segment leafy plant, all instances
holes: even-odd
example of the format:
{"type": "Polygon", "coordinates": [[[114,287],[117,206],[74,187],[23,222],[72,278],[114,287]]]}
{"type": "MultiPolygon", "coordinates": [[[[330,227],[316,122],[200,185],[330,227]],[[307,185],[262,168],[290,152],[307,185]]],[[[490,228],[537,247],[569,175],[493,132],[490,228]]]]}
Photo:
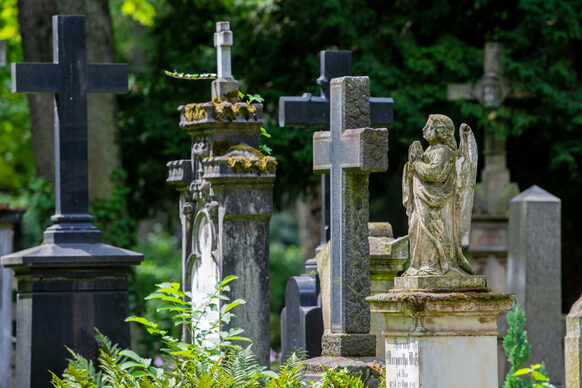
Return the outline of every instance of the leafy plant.
{"type": "Polygon", "coordinates": [[[509,328],[507,333],[503,340],[503,347],[508,360],[511,365],[510,371],[507,373],[503,388],[540,388],[545,387],[549,388],[554,387],[550,382],[546,372],[544,363],[532,365],[530,368],[523,367],[527,362],[530,356],[531,347],[528,342],[526,327],[526,316],[524,311],[520,308],[518,303],[514,302],[511,310],[507,316],[507,320],[509,328]],[[530,376],[530,381],[523,380],[520,376],[530,376]]]}

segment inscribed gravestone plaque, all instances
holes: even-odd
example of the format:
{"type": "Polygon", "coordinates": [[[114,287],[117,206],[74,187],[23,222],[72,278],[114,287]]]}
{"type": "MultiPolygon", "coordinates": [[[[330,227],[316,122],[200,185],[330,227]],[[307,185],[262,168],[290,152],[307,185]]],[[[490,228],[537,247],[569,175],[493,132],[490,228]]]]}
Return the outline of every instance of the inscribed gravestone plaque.
{"type": "Polygon", "coordinates": [[[127,64],[88,64],[86,58],[84,16],[58,15],[53,17],[53,63],[12,63],[12,92],[40,93],[55,93],[55,180],[56,214],[51,217],[53,224],[45,231],[43,245],[2,257],[2,264],[13,269],[18,280],[17,331],[17,362],[16,383],[18,387],[45,386],[50,378],[49,370],[60,372],[66,367],[66,358],[70,356],[64,346],[68,346],[80,354],[95,359],[98,353],[93,330],[96,326],[113,341],[124,346],[129,346],[129,327],[124,321],[128,313],[127,279],[132,265],[139,264],[143,258],[140,254],[101,243],[101,233],[93,224],[88,211],[87,92],[127,92],[127,64]]]}

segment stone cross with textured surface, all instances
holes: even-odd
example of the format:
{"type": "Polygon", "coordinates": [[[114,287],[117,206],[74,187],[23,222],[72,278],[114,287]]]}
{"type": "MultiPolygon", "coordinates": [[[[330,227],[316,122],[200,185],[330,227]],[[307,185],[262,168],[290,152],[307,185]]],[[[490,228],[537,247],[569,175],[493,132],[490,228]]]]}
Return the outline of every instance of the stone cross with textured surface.
{"type": "Polygon", "coordinates": [[[322,354],[340,356],[370,356],[375,354],[375,335],[369,334],[370,326],[370,311],[365,299],[370,294],[368,229],[369,207],[368,179],[370,173],[384,171],[388,169],[388,131],[384,128],[376,129],[370,128],[369,77],[343,77],[332,80],[330,90],[330,103],[331,131],[314,132],[313,159],[314,171],[318,173],[331,173],[331,261],[330,272],[331,294],[331,333],[325,333],[322,342],[322,354]]]}
{"type": "MultiPolygon", "coordinates": [[[[325,131],[329,130],[330,116],[330,83],[333,78],[351,75],[352,53],[347,50],[332,51],[322,50],[320,54],[320,77],[316,80],[321,89],[320,97],[314,97],[309,93],[305,93],[300,97],[279,97],[279,123],[280,127],[293,126],[310,128],[315,127],[324,127],[325,131]]],[[[370,97],[370,121],[373,126],[387,126],[393,124],[393,98],[370,97]]],[[[322,220],[321,243],[319,250],[329,239],[330,230],[329,191],[329,178],[326,174],[322,178],[322,220]]]]}
{"type": "Polygon", "coordinates": [[[88,191],[87,93],[123,93],[128,91],[128,64],[88,64],[86,59],[85,24],[85,16],[57,15],[53,17],[53,46],[54,58],[53,63],[12,63],[12,91],[30,93],[55,93],[55,136],[56,214],[53,218],[54,223],[88,223],[93,218],[88,215],[89,200],[88,191]]]}
{"type": "MultiPolygon", "coordinates": [[[[477,185],[475,199],[474,214],[483,214],[506,217],[508,210],[509,199],[519,193],[516,183],[510,182],[510,174],[506,164],[505,140],[493,136],[489,129],[485,133],[484,162],[484,168],[481,173],[481,183],[477,185]]],[[[514,88],[503,76],[503,68],[501,59],[503,54],[503,45],[495,42],[486,42],[484,53],[484,74],[476,84],[449,84],[447,90],[447,96],[449,100],[472,100],[477,99],[481,105],[492,110],[490,117],[495,118],[494,109],[502,104],[506,98],[522,98],[527,94],[514,88]]]]}

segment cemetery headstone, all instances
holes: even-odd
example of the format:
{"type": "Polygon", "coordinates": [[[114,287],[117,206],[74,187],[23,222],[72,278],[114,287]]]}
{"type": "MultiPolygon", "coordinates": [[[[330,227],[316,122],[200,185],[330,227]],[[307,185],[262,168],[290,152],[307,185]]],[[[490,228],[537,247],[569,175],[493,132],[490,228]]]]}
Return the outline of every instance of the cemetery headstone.
{"type": "Polygon", "coordinates": [[[386,128],[370,129],[369,77],[342,77],[333,79],[330,86],[330,131],[314,132],[313,157],[314,172],[330,174],[331,226],[329,278],[330,290],[330,331],[323,334],[322,342],[322,357],[307,360],[305,364],[309,380],[324,371],[323,366],[353,365],[359,362],[359,368],[369,367],[376,353],[375,335],[370,333],[370,311],[365,299],[370,294],[370,248],[368,240],[369,196],[368,183],[369,173],[383,171],[388,168],[388,132],[386,128]]]}
{"type": "Polygon", "coordinates": [[[561,306],[561,200],[537,186],[532,186],[511,200],[510,205],[509,230],[508,291],[515,294],[527,317],[526,327],[531,348],[530,359],[533,363],[545,361],[550,378],[553,384],[561,386],[564,382],[563,336],[561,306]]]}
{"type": "MultiPolygon", "coordinates": [[[[230,283],[230,296],[246,300],[246,304],[237,308],[236,317],[231,320],[228,326],[245,329],[243,335],[253,340],[253,349],[259,362],[264,365],[269,365],[270,344],[269,305],[269,222],[272,212],[272,191],[275,178],[276,162],[275,158],[263,155],[259,150],[262,119],[262,104],[250,104],[240,101],[238,94],[238,82],[231,77],[230,47],[234,44],[229,22],[217,22],[214,38],[217,55],[218,78],[212,82],[212,101],[198,104],[194,103],[179,107],[180,126],[193,138],[190,159],[168,162],[169,172],[168,183],[175,185],[180,193],[180,213],[183,237],[182,271],[184,289],[192,292],[194,304],[214,289],[216,281],[228,275],[236,275],[239,279],[230,283]]],[[[185,332],[185,341],[189,339],[185,332]]]]}
{"type": "MultiPolygon", "coordinates": [[[[323,333],[323,323],[321,319],[321,299],[319,295],[320,285],[315,258],[307,260],[305,267],[305,274],[289,279],[286,291],[285,307],[281,313],[282,353],[284,358],[297,347],[307,350],[309,358],[321,355],[321,337],[323,333]]],[[[322,50],[320,54],[320,76],[317,80],[320,90],[320,96],[312,96],[309,92],[300,97],[281,97],[279,101],[279,123],[280,127],[289,126],[303,127],[309,129],[321,127],[329,131],[330,115],[330,83],[333,78],[351,75],[351,66],[352,60],[351,51],[338,51],[322,50]]],[[[393,98],[380,98],[370,97],[370,121],[373,126],[391,125],[393,121],[393,98]]],[[[330,189],[329,175],[323,174],[321,180],[322,194],[321,237],[320,244],[315,253],[321,251],[330,238],[330,189]]]]}
{"type": "Polygon", "coordinates": [[[582,296],[573,305],[566,319],[566,336],[564,340],[565,352],[565,369],[566,373],[565,378],[565,383],[567,388],[580,388],[582,381],[582,296]]]}
{"type": "Polygon", "coordinates": [[[487,388],[498,387],[497,368],[497,329],[496,318],[500,311],[509,309],[513,299],[511,295],[488,291],[484,276],[474,275],[471,267],[463,255],[461,248],[468,246],[473,195],[477,164],[477,146],[471,130],[466,124],[461,124],[459,148],[456,144],[453,121],[444,115],[430,115],[422,135],[431,144],[425,151],[419,142],[414,142],[409,149],[409,160],[403,171],[403,203],[407,210],[409,225],[410,255],[411,265],[403,275],[394,279],[394,289],[368,298],[372,311],[383,314],[385,321],[385,354],[387,387],[458,387],[477,386],[487,388]]]}
{"type": "MultiPolygon", "coordinates": [[[[0,387],[10,388],[12,385],[12,367],[13,313],[12,283],[13,277],[11,270],[0,265],[0,353],[2,356],[0,359],[0,387]]],[[[0,256],[9,254],[13,251],[14,228],[20,221],[25,209],[12,207],[4,204],[0,204],[0,256]]]]}
{"type": "Polygon", "coordinates": [[[128,315],[128,277],[132,266],[141,263],[143,255],[101,243],[101,232],[94,226],[88,208],[87,101],[87,93],[107,92],[120,93],[127,91],[128,70],[126,64],[88,64],[85,56],[85,16],[57,15],[53,17],[54,63],[12,63],[12,92],[39,93],[55,93],[55,183],[56,213],[51,218],[54,224],[45,231],[42,245],[2,257],[2,264],[14,270],[18,285],[17,324],[16,383],[18,387],[36,387],[47,386],[50,379],[49,370],[60,374],[66,366],[69,355],[65,345],[88,358],[97,359],[98,349],[94,337],[96,327],[113,341],[124,347],[129,346],[129,328],[125,320],[128,315]]]}

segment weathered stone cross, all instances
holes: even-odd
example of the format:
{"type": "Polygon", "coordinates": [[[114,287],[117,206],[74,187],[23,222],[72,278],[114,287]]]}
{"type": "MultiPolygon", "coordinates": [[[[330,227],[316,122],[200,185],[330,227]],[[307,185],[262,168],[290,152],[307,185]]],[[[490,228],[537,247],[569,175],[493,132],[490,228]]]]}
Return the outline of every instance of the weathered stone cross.
{"type": "MultiPolygon", "coordinates": [[[[357,337],[360,344],[357,348],[362,349],[362,341],[370,344],[364,346],[371,355],[375,354],[375,335],[369,336],[370,322],[369,307],[365,299],[369,294],[369,249],[368,240],[369,198],[368,181],[370,172],[386,171],[388,167],[388,132],[386,128],[370,129],[369,77],[343,77],[331,80],[330,97],[331,130],[313,133],[313,166],[315,172],[331,174],[331,263],[330,267],[331,299],[331,337],[336,336],[330,340],[341,348],[340,355],[351,356],[348,343],[357,337]]],[[[324,336],[322,353],[326,354],[326,335],[324,336]]]]}
{"type": "MultiPolygon", "coordinates": [[[[508,210],[508,199],[519,192],[516,185],[511,183],[509,171],[506,166],[505,140],[493,136],[490,130],[485,130],[484,168],[481,174],[481,183],[477,185],[475,195],[474,214],[484,214],[496,216],[505,216],[508,210]]],[[[484,74],[476,84],[449,84],[447,90],[448,100],[470,100],[477,99],[482,106],[493,109],[501,105],[506,98],[524,98],[528,93],[516,89],[504,78],[501,58],[503,54],[503,44],[488,41],[485,45],[484,60],[484,74]]]]}
{"type": "Polygon", "coordinates": [[[231,53],[231,47],[233,44],[233,34],[230,28],[230,23],[227,21],[216,22],[216,31],[214,35],[214,46],[216,47],[217,59],[217,79],[212,82],[212,98],[224,99],[233,102],[238,100],[238,82],[232,76],[231,53]]]}
{"type": "MultiPolygon", "coordinates": [[[[321,89],[320,96],[316,98],[307,92],[300,97],[280,97],[279,104],[279,123],[280,127],[289,126],[295,126],[308,128],[315,127],[323,127],[329,131],[330,113],[330,81],[334,78],[351,75],[351,65],[352,61],[351,52],[347,50],[337,51],[330,51],[322,50],[320,54],[320,77],[316,80],[321,89]]],[[[369,100],[371,124],[375,126],[387,126],[393,124],[393,99],[371,97],[369,100]]],[[[322,217],[321,244],[318,249],[324,246],[330,237],[330,227],[329,177],[325,174],[321,179],[322,191],[322,217]]]]}
{"type": "Polygon", "coordinates": [[[60,235],[59,243],[69,239],[78,242],[81,230],[90,231],[92,218],[88,212],[88,170],[87,93],[122,93],[128,91],[128,64],[88,64],[86,59],[85,24],[85,16],[63,15],[54,15],[53,20],[53,63],[12,63],[12,92],[39,93],[55,93],[55,176],[56,214],[51,218],[55,224],[45,232],[45,242],[55,242],[56,234],[60,235]]]}

